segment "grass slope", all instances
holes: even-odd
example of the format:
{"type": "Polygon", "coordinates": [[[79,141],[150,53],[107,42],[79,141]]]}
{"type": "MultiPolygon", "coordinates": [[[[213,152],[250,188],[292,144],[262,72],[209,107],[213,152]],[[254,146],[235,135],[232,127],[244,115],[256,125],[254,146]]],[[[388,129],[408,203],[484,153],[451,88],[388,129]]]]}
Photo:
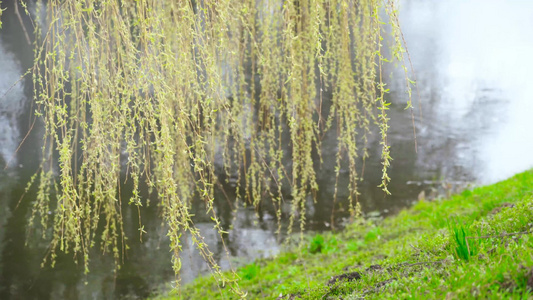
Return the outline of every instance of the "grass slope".
{"type": "MultiPolygon", "coordinates": [[[[533,228],[533,170],[516,175],[508,180],[488,186],[467,190],[450,198],[429,202],[423,201],[393,217],[382,220],[350,225],[340,233],[309,236],[306,247],[283,253],[273,258],[257,261],[238,270],[240,285],[250,299],[470,299],[474,298],[491,299],[533,299],[533,236],[530,232],[533,228]]],[[[227,288],[221,287],[211,277],[202,277],[183,287],[179,293],[173,292],[157,299],[232,299],[237,298],[227,288]]]]}

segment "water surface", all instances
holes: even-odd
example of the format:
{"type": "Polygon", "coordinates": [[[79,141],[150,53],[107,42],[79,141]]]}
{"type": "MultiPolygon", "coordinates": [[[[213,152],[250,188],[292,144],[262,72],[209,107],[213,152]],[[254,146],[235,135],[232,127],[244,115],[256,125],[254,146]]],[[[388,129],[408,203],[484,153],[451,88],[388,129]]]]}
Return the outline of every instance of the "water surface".
{"type": "MultiPolygon", "coordinates": [[[[416,74],[420,103],[415,99],[415,119],[418,148],[416,154],[410,112],[404,110],[406,101],[401,72],[390,67],[387,71],[395,75],[387,81],[391,88],[391,130],[389,136],[393,161],[390,171],[392,196],[385,196],[376,186],[382,181],[377,137],[371,139],[371,158],[366,165],[360,200],[365,213],[377,211],[386,216],[410,205],[420,197],[436,197],[469,184],[488,184],[533,167],[533,156],[528,155],[533,146],[532,116],[533,108],[533,85],[529,84],[529,70],[533,69],[533,62],[529,57],[533,51],[533,4],[529,1],[512,1],[406,0],[401,3],[400,19],[416,74]]],[[[31,191],[20,201],[26,183],[38,166],[42,129],[38,122],[19,151],[14,152],[32,124],[31,85],[27,79],[13,85],[31,64],[31,48],[26,44],[20,25],[12,12],[8,10],[3,15],[4,28],[0,33],[0,97],[8,92],[0,101],[0,166],[2,170],[8,161],[9,167],[0,171],[0,299],[87,299],[142,298],[159,285],[174,279],[165,228],[161,227],[156,207],[143,211],[143,221],[149,233],[141,243],[132,237],[125,264],[117,275],[113,274],[111,257],[94,257],[90,274],[82,275],[83,268],[75,264],[70,256],[61,256],[55,269],[40,268],[40,262],[47,252],[47,242],[35,238],[26,247],[24,238],[28,229],[26,223],[33,195],[31,191]]],[[[279,249],[273,213],[266,208],[259,219],[254,210],[242,208],[234,217],[224,195],[219,192],[216,206],[225,226],[234,225],[226,240],[228,256],[222,242],[206,218],[198,214],[196,222],[222,267],[237,266],[256,258],[275,254],[279,249]]],[[[309,229],[324,230],[331,229],[332,198],[335,178],[333,169],[320,169],[318,203],[309,202],[309,229]]],[[[195,251],[189,238],[185,237],[184,244],[182,280],[186,282],[209,270],[195,251]]],[[[341,190],[335,207],[337,228],[345,215],[347,190],[341,190]]],[[[324,144],[324,166],[334,165],[334,136],[329,136],[324,144]]],[[[136,211],[125,209],[126,231],[136,233],[136,211]]]]}

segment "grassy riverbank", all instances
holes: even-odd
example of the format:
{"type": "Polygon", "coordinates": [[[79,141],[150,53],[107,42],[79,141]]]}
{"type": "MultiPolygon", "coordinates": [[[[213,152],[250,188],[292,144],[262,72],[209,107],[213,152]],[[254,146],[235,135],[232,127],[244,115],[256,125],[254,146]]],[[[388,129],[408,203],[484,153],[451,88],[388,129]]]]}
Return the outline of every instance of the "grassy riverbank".
{"type": "MultiPolygon", "coordinates": [[[[350,225],[341,233],[309,236],[305,248],[281,254],[274,258],[261,260],[239,269],[240,287],[248,293],[246,298],[253,299],[365,299],[458,299],[485,298],[498,299],[507,298],[516,299],[533,298],[533,236],[530,232],[533,228],[533,170],[516,175],[500,183],[465,191],[448,199],[421,202],[395,216],[381,220],[350,225]]],[[[158,299],[230,299],[235,298],[228,289],[222,288],[211,278],[203,277],[182,288],[181,296],[170,294],[158,299]]]]}

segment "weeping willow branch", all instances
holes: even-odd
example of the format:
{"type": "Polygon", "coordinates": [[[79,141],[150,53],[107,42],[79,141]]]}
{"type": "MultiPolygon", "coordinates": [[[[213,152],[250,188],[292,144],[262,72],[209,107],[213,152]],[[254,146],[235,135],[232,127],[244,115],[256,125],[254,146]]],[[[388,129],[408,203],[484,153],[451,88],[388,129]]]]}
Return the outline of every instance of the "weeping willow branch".
{"type": "MultiPolygon", "coordinates": [[[[51,0],[37,3],[41,10],[36,35],[43,46],[36,49],[34,78],[36,101],[46,129],[38,195],[31,220],[38,217],[44,227],[51,225],[53,229],[51,259],[53,265],[57,250],[79,254],[89,271],[89,249],[99,245],[102,251],[112,253],[118,263],[126,248],[120,197],[121,174],[133,185],[132,197],[126,201],[140,210],[149,203],[140,194],[144,184],[157,196],[162,215],[168,225],[175,272],[180,270],[181,234],[187,231],[219,281],[229,284],[236,293],[242,294],[236,281],[223,275],[191,218],[191,202],[202,199],[217,231],[222,235],[223,229],[214,208],[214,187],[221,173],[237,182],[237,204],[256,205],[269,198],[277,209],[278,223],[282,217],[283,186],[290,188],[292,203],[289,231],[297,221],[304,231],[306,200],[318,190],[314,156],[321,158],[321,136],[333,127],[338,133],[336,177],[344,161],[348,161],[350,210],[353,215],[359,214],[357,184],[360,179],[356,166],[359,157],[366,158],[368,135],[377,127],[381,136],[383,171],[382,189],[387,192],[389,157],[386,87],[382,80],[382,4],[390,14],[395,6],[391,1],[365,0],[317,0],[279,1],[272,0],[168,1],[146,0],[128,1],[51,0]],[[48,211],[54,211],[50,221],[48,211]]],[[[396,29],[398,20],[390,17],[396,29]]],[[[402,48],[398,38],[395,47],[402,48]]]]}

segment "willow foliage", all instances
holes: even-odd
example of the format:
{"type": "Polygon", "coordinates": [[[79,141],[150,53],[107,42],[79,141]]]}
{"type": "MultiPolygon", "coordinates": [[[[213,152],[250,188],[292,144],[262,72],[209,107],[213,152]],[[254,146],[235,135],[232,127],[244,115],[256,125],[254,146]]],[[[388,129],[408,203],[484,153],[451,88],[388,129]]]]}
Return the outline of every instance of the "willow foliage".
{"type": "Polygon", "coordinates": [[[126,247],[121,210],[122,200],[141,208],[149,203],[139,195],[144,183],[157,195],[163,218],[168,224],[175,271],[180,269],[181,233],[187,232],[220,281],[228,283],[239,294],[237,282],[221,273],[201,234],[191,220],[191,200],[202,199],[217,231],[224,232],[213,207],[214,189],[220,174],[236,179],[239,201],[256,205],[264,198],[274,203],[279,221],[283,198],[282,185],[290,188],[292,205],[290,225],[305,226],[305,199],[318,189],[313,155],[320,157],[322,135],[332,127],[338,132],[337,177],[344,160],[348,163],[351,214],[358,214],[356,158],[367,157],[366,140],[373,125],[380,129],[382,141],[383,189],[387,188],[390,157],[387,141],[386,88],[382,80],[382,11],[387,12],[396,40],[393,53],[401,58],[402,52],[393,2],[374,0],[264,0],[172,1],[142,0],[134,1],[50,0],[40,4],[34,78],[36,100],[46,128],[39,181],[40,189],[31,220],[39,219],[44,227],[53,224],[51,261],[56,257],[56,251],[72,252],[83,259],[87,271],[90,249],[98,244],[104,252],[111,252],[118,262],[126,247]],[[133,183],[133,195],[129,200],[120,198],[121,174],[133,183]]]}

